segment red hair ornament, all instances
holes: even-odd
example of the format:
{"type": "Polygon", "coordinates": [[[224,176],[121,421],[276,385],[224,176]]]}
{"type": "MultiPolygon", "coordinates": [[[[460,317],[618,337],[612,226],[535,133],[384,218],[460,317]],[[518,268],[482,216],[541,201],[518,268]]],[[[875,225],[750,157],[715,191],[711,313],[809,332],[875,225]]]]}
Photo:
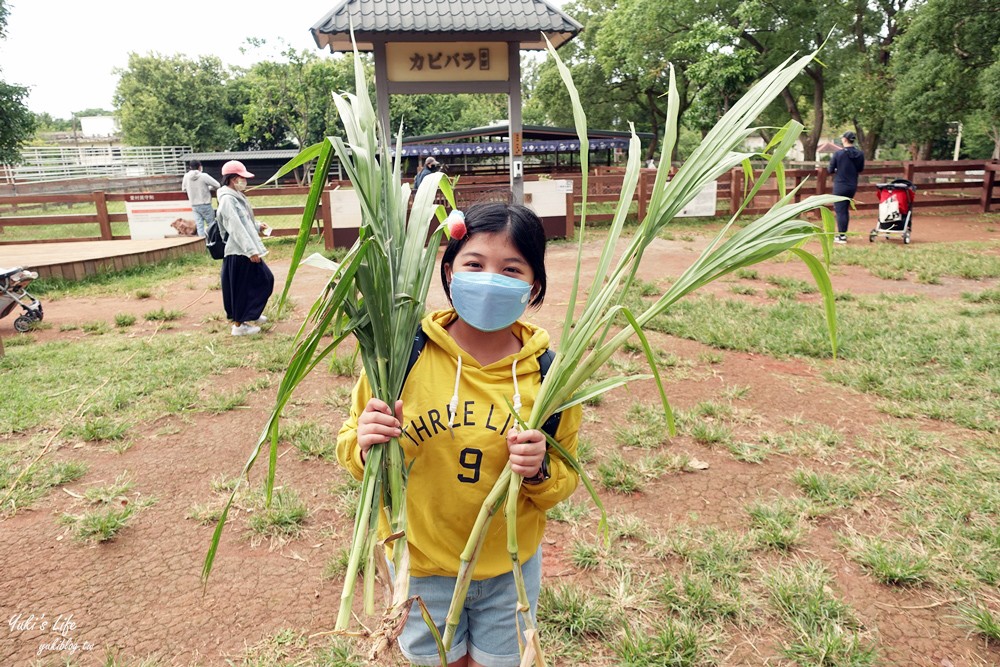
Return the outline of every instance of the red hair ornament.
{"type": "Polygon", "coordinates": [[[453,209],[446,220],[446,223],[450,237],[459,240],[463,238],[466,234],[467,230],[464,213],[461,210],[453,209]]]}

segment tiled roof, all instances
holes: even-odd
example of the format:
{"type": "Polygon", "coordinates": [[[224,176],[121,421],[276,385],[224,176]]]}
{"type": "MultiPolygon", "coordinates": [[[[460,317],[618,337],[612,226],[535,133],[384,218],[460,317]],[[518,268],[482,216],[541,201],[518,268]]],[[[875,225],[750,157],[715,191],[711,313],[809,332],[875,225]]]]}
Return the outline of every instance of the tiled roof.
{"type": "Polygon", "coordinates": [[[361,50],[370,50],[372,37],[377,34],[397,40],[418,35],[427,35],[483,39],[484,33],[498,38],[505,34],[510,41],[521,41],[521,49],[542,49],[545,43],[538,34],[544,32],[556,48],[582,30],[581,25],[545,0],[342,0],[311,29],[319,48],[328,47],[332,50],[351,50],[350,31],[352,25],[361,50]]]}

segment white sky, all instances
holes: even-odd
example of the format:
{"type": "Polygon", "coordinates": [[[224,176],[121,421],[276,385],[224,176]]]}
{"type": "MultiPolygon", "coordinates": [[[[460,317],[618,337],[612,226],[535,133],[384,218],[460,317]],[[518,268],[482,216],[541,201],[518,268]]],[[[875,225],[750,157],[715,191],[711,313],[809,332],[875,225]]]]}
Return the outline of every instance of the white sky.
{"type": "MultiPolygon", "coordinates": [[[[264,38],[277,51],[283,41],[298,49],[314,49],[320,54],[308,30],[336,4],[337,0],[151,0],[10,0],[6,40],[0,40],[0,74],[5,82],[29,87],[28,108],[37,113],[46,112],[57,118],[69,118],[73,112],[91,108],[112,109],[112,99],[118,78],[112,70],[127,67],[128,53],[197,56],[217,55],[227,64],[247,66],[263,58],[259,55],[239,53],[247,37],[264,38]]],[[[553,0],[555,6],[562,6],[565,0],[553,0]]]]}
{"type": "Polygon", "coordinates": [[[308,30],[336,4],[336,0],[195,0],[187,2],[167,0],[10,0],[6,40],[0,40],[0,71],[5,82],[30,87],[27,107],[34,112],[47,112],[57,118],[69,118],[73,112],[89,108],[112,109],[112,99],[118,78],[112,70],[127,67],[129,52],[179,54],[192,58],[202,55],[218,55],[227,64],[247,66],[262,58],[239,54],[247,37],[261,37],[277,48],[279,38],[298,49],[312,49],[321,54],[308,30]]]}

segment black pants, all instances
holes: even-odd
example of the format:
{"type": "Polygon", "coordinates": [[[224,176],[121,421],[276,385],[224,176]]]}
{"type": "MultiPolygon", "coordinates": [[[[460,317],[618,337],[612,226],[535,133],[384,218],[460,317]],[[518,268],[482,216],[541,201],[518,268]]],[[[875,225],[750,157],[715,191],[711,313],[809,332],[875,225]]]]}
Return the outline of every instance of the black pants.
{"type": "MultiPolygon", "coordinates": [[[[838,233],[845,234],[848,230],[851,201],[839,201],[834,204],[834,209],[837,222],[838,233]]],[[[843,196],[853,199],[856,193],[857,185],[851,186],[844,184],[835,184],[833,188],[833,194],[837,196],[843,196]]]]}
{"type": "Polygon", "coordinates": [[[261,316],[268,300],[273,292],[274,280],[272,272],[262,260],[258,263],[252,262],[249,257],[238,255],[229,255],[224,258],[221,271],[221,283],[224,307],[228,318],[239,323],[255,321],[261,316]]]}

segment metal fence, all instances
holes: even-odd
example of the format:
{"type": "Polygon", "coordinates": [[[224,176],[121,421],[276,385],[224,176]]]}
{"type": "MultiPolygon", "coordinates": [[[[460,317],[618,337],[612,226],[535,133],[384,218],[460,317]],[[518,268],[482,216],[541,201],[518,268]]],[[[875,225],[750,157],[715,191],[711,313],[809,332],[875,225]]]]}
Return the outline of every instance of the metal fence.
{"type": "Polygon", "coordinates": [[[192,152],[189,146],[129,147],[125,146],[66,146],[62,147],[29,147],[22,150],[22,163],[18,165],[4,165],[0,171],[6,184],[46,182],[80,178],[104,177],[117,178],[137,178],[162,175],[183,175],[185,168],[184,155],[192,152]]]}

